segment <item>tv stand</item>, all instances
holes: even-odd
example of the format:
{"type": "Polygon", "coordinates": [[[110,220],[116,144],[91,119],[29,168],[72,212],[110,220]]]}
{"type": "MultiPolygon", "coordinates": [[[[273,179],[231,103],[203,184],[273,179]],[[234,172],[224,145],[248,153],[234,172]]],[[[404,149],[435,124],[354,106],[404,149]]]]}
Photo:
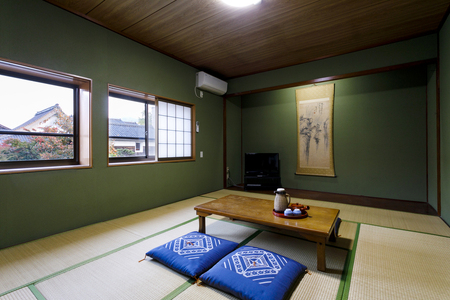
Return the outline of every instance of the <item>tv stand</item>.
{"type": "Polygon", "coordinates": [[[276,189],[281,187],[281,177],[277,176],[244,176],[244,188],[245,190],[252,189],[260,189],[269,190],[271,189],[276,190],[276,189]]]}

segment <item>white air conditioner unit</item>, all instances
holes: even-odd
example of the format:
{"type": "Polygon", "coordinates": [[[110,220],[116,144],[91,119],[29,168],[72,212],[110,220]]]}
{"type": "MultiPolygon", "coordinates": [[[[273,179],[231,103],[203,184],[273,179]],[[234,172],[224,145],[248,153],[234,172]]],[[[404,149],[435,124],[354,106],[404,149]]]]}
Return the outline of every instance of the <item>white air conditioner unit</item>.
{"type": "Polygon", "coordinates": [[[221,95],[225,94],[227,90],[227,82],[221,80],[217,78],[202,71],[196,73],[196,88],[206,91],[208,91],[214,94],[221,95]]]}

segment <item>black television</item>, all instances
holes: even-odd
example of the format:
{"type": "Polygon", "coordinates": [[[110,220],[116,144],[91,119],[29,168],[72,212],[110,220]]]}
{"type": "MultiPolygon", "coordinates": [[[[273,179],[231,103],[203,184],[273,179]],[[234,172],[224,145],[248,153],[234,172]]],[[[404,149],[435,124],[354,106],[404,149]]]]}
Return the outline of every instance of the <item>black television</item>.
{"type": "Polygon", "coordinates": [[[268,177],[276,177],[280,176],[279,159],[279,153],[245,153],[245,176],[268,177]]]}

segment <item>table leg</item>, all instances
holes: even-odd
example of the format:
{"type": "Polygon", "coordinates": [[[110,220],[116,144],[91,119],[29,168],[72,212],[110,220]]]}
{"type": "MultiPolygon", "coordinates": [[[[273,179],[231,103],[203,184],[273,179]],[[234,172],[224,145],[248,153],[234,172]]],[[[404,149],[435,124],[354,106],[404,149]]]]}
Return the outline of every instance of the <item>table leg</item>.
{"type": "Polygon", "coordinates": [[[199,232],[202,233],[206,233],[205,218],[204,216],[199,216],[199,232]]]}
{"type": "Polygon", "coordinates": [[[325,240],[321,242],[317,242],[317,269],[320,271],[325,272],[326,270],[326,261],[325,250],[326,240],[325,240]]]}

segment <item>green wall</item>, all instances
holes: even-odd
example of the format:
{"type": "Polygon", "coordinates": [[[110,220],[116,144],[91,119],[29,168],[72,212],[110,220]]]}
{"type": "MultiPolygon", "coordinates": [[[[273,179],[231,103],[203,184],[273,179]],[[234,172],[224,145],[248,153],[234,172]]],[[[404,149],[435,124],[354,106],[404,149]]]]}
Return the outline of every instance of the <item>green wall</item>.
{"type": "Polygon", "coordinates": [[[334,132],[334,151],[336,178],[296,175],[297,136],[295,88],[285,89],[242,96],[242,124],[243,152],[280,152],[282,183],[284,187],[346,194],[426,202],[427,196],[426,125],[427,67],[423,66],[363,76],[335,81],[334,132]]]}
{"type": "Polygon", "coordinates": [[[230,179],[228,182],[228,186],[232,186],[234,184],[239,184],[243,181],[241,171],[241,153],[242,149],[241,136],[242,117],[241,112],[241,97],[232,97],[227,99],[226,104],[226,129],[227,133],[226,139],[227,151],[227,155],[226,159],[229,170],[230,179]]]}
{"type": "Polygon", "coordinates": [[[193,91],[197,70],[43,1],[25,0],[2,0],[0,12],[0,57],[93,79],[92,116],[93,169],[52,171],[5,175],[0,175],[0,248],[5,247],[82,226],[162,205],[222,188],[223,149],[222,130],[223,123],[222,98],[206,93],[203,99],[196,98],[193,91]],[[196,119],[201,122],[200,132],[196,134],[197,161],[193,162],[167,163],[129,166],[107,167],[108,140],[107,135],[107,87],[108,83],[196,104],[196,119]],[[199,151],[204,151],[204,158],[199,157],[199,151]]]}
{"type": "Polygon", "coordinates": [[[319,60],[270,71],[233,79],[228,81],[229,85],[228,94],[250,91],[265,88],[301,82],[309,80],[345,74],[409,63],[422,60],[433,59],[437,57],[437,34],[431,34],[429,35],[359,51],[347,54],[319,60]]]}
{"type": "Polygon", "coordinates": [[[450,85],[447,83],[450,82],[450,21],[447,19],[439,34],[439,59],[440,63],[439,67],[440,79],[440,108],[441,150],[441,217],[450,225],[450,117],[450,85]]]}
{"type": "MultiPolygon", "coordinates": [[[[282,183],[287,187],[339,193],[427,202],[437,209],[436,139],[432,136],[436,131],[436,72],[431,64],[428,69],[424,67],[401,71],[387,72],[335,81],[336,87],[335,128],[335,162],[337,178],[329,178],[295,175],[296,153],[295,88],[264,92],[241,96],[243,126],[241,135],[234,138],[243,140],[243,153],[260,151],[281,152],[282,183]],[[381,147],[383,138],[388,138],[387,149],[381,147]]],[[[229,80],[229,94],[252,91],[318,79],[428,60],[436,59],[438,50],[438,33],[329,58],[229,80]]],[[[227,149],[237,146],[227,144],[227,149]]],[[[230,165],[236,162],[226,161],[230,165]]]]}

